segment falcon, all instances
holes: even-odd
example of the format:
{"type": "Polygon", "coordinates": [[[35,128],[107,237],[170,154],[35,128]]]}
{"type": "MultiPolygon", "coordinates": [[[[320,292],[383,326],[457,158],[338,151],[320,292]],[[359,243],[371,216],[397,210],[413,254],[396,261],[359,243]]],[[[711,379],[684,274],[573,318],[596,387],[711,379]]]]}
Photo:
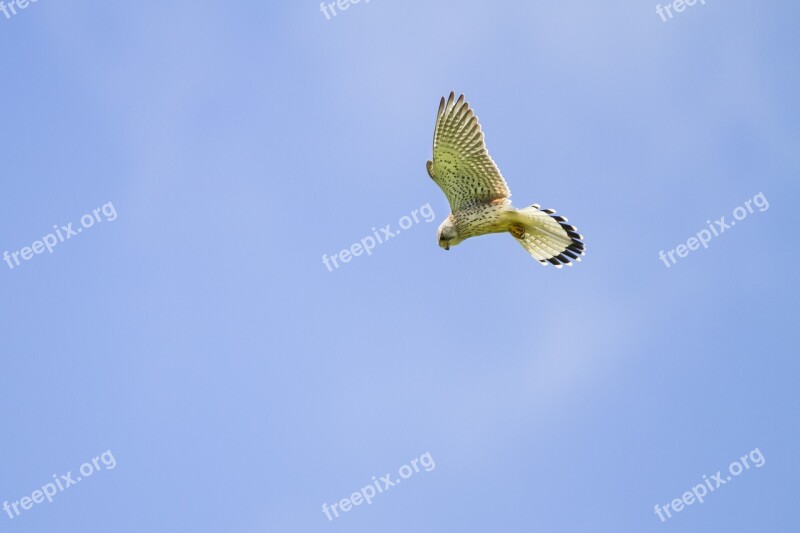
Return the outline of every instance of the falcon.
{"type": "Polygon", "coordinates": [[[452,211],[437,230],[438,245],[447,250],[468,238],[493,233],[510,233],[521,246],[542,265],[554,265],[557,269],[565,265],[572,266],[572,260],[579,261],[585,252],[583,238],[565,217],[556,215],[553,209],[543,209],[537,204],[521,209],[514,208],[509,200],[511,193],[498,168],[488,153],[479,121],[463,94],[456,99],[453,91],[448,99],[442,98],[438,110],[433,139],[433,160],[426,161],[427,172],[444,193],[452,211]]]}

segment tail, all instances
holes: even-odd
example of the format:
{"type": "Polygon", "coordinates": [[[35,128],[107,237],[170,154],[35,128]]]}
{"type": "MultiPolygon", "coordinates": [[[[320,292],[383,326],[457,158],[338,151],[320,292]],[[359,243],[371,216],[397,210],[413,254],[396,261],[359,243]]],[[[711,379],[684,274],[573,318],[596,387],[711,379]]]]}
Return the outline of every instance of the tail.
{"type": "Polygon", "coordinates": [[[585,245],[581,242],[583,238],[577,231],[575,227],[566,223],[567,219],[561,216],[556,216],[553,209],[542,210],[535,204],[530,207],[517,210],[513,215],[516,222],[516,232],[513,227],[511,232],[519,243],[537,260],[543,265],[552,264],[557,268],[561,268],[565,264],[572,267],[572,260],[580,261],[580,256],[585,255],[585,245]],[[519,233],[520,226],[523,231],[520,237],[519,233]]]}

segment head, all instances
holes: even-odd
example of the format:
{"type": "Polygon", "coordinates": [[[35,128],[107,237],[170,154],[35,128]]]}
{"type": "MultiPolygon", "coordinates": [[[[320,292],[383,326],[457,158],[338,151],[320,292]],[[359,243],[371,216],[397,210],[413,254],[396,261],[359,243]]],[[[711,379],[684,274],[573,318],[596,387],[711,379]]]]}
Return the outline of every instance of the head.
{"type": "Polygon", "coordinates": [[[451,216],[448,216],[439,227],[437,231],[437,238],[439,246],[448,251],[451,245],[456,245],[462,241],[458,237],[458,233],[451,216]]]}

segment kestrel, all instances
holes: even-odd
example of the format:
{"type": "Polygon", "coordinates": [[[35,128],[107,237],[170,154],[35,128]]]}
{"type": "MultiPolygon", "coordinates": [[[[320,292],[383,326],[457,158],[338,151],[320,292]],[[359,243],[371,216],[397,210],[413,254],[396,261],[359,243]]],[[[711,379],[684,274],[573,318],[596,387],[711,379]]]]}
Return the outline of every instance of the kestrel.
{"type": "Polygon", "coordinates": [[[572,260],[580,261],[585,249],[581,236],[565,217],[556,216],[553,209],[541,210],[538,204],[522,209],[513,208],[509,199],[511,193],[501,173],[488,153],[479,121],[462,94],[457,100],[452,91],[448,99],[442,98],[438,110],[433,143],[433,161],[427,161],[427,172],[444,192],[452,211],[437,230],[438,245],[446,250],[468,238],[485,234],[509,232],[525,250],[543,265],[551,264],[559,269],[565,264],[572,267],[572,260]]]}

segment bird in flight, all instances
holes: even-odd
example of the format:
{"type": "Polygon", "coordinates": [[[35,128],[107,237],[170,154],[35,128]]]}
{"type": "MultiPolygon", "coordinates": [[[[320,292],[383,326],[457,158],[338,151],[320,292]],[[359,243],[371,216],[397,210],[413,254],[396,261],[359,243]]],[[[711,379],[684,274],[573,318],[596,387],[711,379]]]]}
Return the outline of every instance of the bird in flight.
{"type": "Polygon", "coordinates": [[[553,264],[557,269],[576,261],[585,253],[583,238],[565,217],[559,216],[551,209],[542,210],[537,204],[521,209],[514,208],[509,199],[511,193],[503,177],[488,152],[478,119],[462,94],[456,101],[455,93],[451,92],[448,99],[442,98],[438,110],[433,143],[433,160],[426,163],[428,174],[444,192],[452,211],[437,230],[438,245],[446,250],[468,238],[491,233],[510,233],[528,253],[543,265],[553,264]]]}

